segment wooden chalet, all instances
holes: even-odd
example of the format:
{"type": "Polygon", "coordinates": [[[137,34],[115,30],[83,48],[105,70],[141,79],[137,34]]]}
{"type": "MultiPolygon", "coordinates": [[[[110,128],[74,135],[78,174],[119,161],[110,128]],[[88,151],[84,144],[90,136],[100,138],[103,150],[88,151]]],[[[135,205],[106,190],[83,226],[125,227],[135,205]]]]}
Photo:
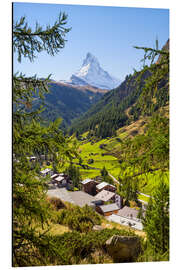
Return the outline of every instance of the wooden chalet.
{"type": "Polygon", "coordinates": [[[100,214],[104,216],[109,216],[113,214],[117,214],[120,209],[117,205],[118,204],[114,203],[112,204],[102,205],[96,206],[96,211],[100,214]]]}
{"type": "Polygon", "coordinates": [[[55,174],[51,176],[51,183],[58,187],[68,187],[68,183],[69,185],[71,181],[70,180],[68,176],[69,175],[67,175],[63,173],[59,174],[55,174]]]}
{"type": "Polygon", "coordinates": [[[116,192],[116,187],[115,186],[110,184],[106,182],[102,182],[96,186],[96,192],[98,193],[102,191],[102,190],[106,190],[112,192],[116,192]]]}
{"type": "Polygon", "coordinates": [[[100,191],[102,192],[97,193],[95,197],[94,196],[94,201],[97,202],[99,203],[97,204],[104,204],[106,202],[115,202],[115,195],[117,195],[113,192],[105,190],[100,191]]]}
{"type": "Polygon", "coordinates": [[[82,186],[82,190],[87,193],[93,196],[96,195],[96,187],[98,183],[99,182],[97,182],[92,179],[86,178],[88,179],[86,179],[81,182],[82,186]]]}

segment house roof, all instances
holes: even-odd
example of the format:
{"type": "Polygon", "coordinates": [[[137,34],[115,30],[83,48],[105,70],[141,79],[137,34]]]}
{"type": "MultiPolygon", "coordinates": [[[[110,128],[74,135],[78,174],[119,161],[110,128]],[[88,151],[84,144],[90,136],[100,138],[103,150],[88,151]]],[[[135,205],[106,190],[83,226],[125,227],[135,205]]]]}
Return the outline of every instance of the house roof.
{"type": "Polygon", "coordinates": [[[47,168],[43,170],[40,172],[43,174],[50,172],[52,170],[49,168],[47,168]]]}
{"type": "Polygon", "coordinates": [[[109,216],[108,215],[107,220],[115,222],[125,226],[130,226],[131,223],[131,227],[138,230],[143,230],[143,226],[141,221],[135,220],[130,219],[125,217],[119,216],[117,214],[113,214],[109,216]]]}
{"type": "Polygon", "coordinates": [[[109,185],[110,186],[115,188],[116,187],[106,182],[102,182],[96,186],[97,189],[101,189],[104,188],[104,187],[109,185]]]}
{"type": "Polygon", "coordinates": [[[117,215],[130,218],[134,218],[136,219],[138,215],[138,210],[131,208],[127,206],[124,206],[123,208],[118,211],[117,215]]]}
{"type": "Polygon", "coordinates": [[[105,202],[110,200],[115,194],[116,193],[108,191],[104,190],[100,191],[102,192],[96,193],[98,194],[94,197],[96,201],[97,200],[101,200],[105,202]]]}
{"type": "Polygon", "coordinates": [[[94,200],[94,197],[82,191],[78,191],[70,192],[65,189],[67,188],[58,188],[60,189],[48,190],[47,195],[51,197],[55,197],[59,198],[63,201],[69,202],[75,205],[77,205],[81,207],[85,206],[86,204],[90,206],[94,206],[95,205],[91,202],[94,200]]]}
{"type": "Polygon", "coordinates": [[[60,182],[64,180],[64,177],[60,175],[59,176],[55,178],[55,182],[56,181],[60,182]]]}
{"type": "Polygon", "coordinates": [[[113,211],[118,210],[119,210],[119,208],[116,203],[112,203],[114,204],[111,204],[99,206],[100,208],[104,213],[113,211]]]}
{"type": "Polygon", "coordinates": [[[57,174],[53,174],[51,177],[51,179],[55,178],[59,175],[57,174]]]}
{"type": "Polygon", "coordinates": [[[86,184],[90,182],[91,182],[95,181],[89,178],[86,179],[81,182],[82,184],[86,184]]]}
{"type": "Polygon", "coordinates": [[[48,190],[47,195],[50,197],[55,197],[59,198],[63,201],[67,202],[74,203],[69,193],[66,189],[67,188],[57,188],[59,189],[48,190]]]}
{"type": "Polygon", "coordinates": [[[85,206],[86,204],[89,205],[95,205],[91,202],[94,201],[94,197],[90,195],[89,194],[82,191],[75,191],[73,192],[68,192],[70,193],[70,197],[71,197],[75,205],[77,205],[81,207],[85,206]]]}

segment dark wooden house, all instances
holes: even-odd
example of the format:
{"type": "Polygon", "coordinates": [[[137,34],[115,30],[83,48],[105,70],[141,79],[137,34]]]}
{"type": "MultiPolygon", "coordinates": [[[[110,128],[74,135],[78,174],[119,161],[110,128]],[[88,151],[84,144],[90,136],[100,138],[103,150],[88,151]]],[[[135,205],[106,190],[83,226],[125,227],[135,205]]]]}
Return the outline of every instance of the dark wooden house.
{"type": "Polygon", "coordinates": [[[98,183],[92,179],[86,179],[81,182],[82,186],[82,190],[87,193],[93,196],[96,195],[96,186],[98,183]]]}

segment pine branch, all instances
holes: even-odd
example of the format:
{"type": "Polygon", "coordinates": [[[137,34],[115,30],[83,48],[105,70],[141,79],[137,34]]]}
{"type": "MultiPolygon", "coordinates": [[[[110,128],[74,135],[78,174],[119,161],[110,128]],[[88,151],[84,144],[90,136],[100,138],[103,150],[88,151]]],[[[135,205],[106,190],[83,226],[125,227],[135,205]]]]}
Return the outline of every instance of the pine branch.
{"type": "Polygon", "coordinates": [[[146,52],[151,51],[149,52],[154,52],[155,53],[169,56],[169,52],[164,50],[157,50],[152,48],[142,47],[136,46],[132,46],[137,49],[141,49],[145,51],[146,52]]]}
{"type": "Polygon", "coordinates": [[[67,22],[67,16],[65,13],[61,14],[60,12],[59,18],[52,27],[49,26],[48,25],[44,31],[40,25],[36,22],[36,28],[34,32],[32,30],[25,21],[25,17],[22,17],[19,22],[15,23],[13,27],[13,46],[14,52],[18,52],[18,61],[21,62],[21,57],[27,57],[32,62],[36,56],[35,53],[38,52],[38,53],[44,50],[49,54],[53,56],[58,53],[60,49],[64,48],[66,40],[64,38],[67,33],[72,29],[63,27],[67,22]]]}
{"type": "Polygon", "coordinates": [[[149,169],[147,170],[133,175],[131,176],[126,176],[132,178],[145,174],[146,174],[150,172],[153,172],[161,170],[162,171],[168,171],[168,168],[163,168],[159,167],[161,168],[149,169]]]}

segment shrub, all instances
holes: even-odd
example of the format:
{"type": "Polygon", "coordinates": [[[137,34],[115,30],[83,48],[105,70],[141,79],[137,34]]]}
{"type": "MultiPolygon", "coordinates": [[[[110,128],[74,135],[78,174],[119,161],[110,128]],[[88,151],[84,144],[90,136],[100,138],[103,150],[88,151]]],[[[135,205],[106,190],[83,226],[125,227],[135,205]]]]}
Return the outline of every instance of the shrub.
{"type": "Polygon", "coordinates": [[[48,200],[55,210],[59,210],[67,207],[65,205],[61,200],[61,199],[54,197],[50,197],[52,198],[48,198],[48,200]]]}
{"type": "Polygon", "coordinates": [[[141,252],[137,260],[139,262],[146,262],[144,261],[148,262],[163,261],[169,261],[169,250],[168,250],[164,253],[163,254],[159,252],[152,250],[151,245],[150,247],[148,241],[141,241],[141,252]]]}
{"type": "Polygon", "coordinates": [[[92,159],[90,159],[86,162],[89,164],[95,163],[94,162],[94,160],[92,159]]]}
{"type": "MultiPolygon", "coordinates": [[[[94,253],[97,250],[101,250],[106,253],[105,246],[106,241],[112,236],[115,235],[135,235],[133,232],[124,230],[112,229],[103,229],[105,230],[88,232],[85,234],[80,234],[82,233],[76,231],[64,233],[63,235],[51,236],[51,242],[53,242],[57,248],[59,255],[56,259],[57,264],[76,264],[80,263],[82,259],[87,258],[87,260],[90,260],[91,256],[90,255],[94,253]]],[[[88,262],[91,263],[91,261],[88,262]]]]}
{"type": "Polygon", "coordinates": [[[135,129],[131,131],[130,134],[132,136],[134,136],[138,134],[138,130],[136,129],[135,129]]]}
{"type": "Polygon", "coordinates": [[[68,214],[68,210],[67,209],[63,209],[63,211],[62,209],[58,215],[58,218],[57,223],[64,225],[68,225],[66,223],[66,218],[68,214]]]}
{"type": "Polygon", "coordinates": [[[94,225],[100,225],[101,223],[101,219],[99,215],[90,207],[86,205],[87,206],[85,206],[81,208],[78,206],[68,209],[64,209],[59,213],[58,218],[58,223],[60,224],[67,225],[70,229],[75,230],[81,232],[86,232],[91,231],[94,225]]]}
{"type": "Polygon", "coordinates": [[[100,144],[99,147],[100,149],[104,149],[107,145],[108,144],[100,144]]]}

